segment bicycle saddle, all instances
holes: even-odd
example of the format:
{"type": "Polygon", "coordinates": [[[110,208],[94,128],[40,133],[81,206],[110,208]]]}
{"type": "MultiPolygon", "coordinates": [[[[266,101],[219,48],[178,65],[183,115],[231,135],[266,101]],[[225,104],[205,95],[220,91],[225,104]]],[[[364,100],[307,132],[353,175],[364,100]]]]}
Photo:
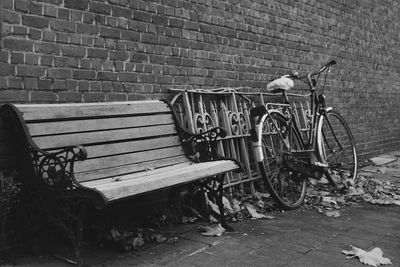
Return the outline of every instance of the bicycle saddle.
{"type": "Polygon", "coordinates": [[[288,91],[293,88],[294,84],[293,80],[285,76],[281,76],[283,77],[278,78],[267,84],[267,91],[274,93],[277,93],[282,91],[288,91]]]}

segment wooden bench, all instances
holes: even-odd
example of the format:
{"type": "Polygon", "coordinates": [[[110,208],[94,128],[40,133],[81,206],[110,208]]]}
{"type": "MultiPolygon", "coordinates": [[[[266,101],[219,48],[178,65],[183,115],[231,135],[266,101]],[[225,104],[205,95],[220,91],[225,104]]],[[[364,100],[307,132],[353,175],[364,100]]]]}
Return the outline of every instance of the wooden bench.
{"type": "Polygon", "coordinates": [[[221,212],[221,222],[225,225],[222,201],[224,173],[240,169],[240,165],[236,160],[220,158],[216,151],[216,141],[219,136],[224,136],[224,132],[220,127],[196,136],[185,131],[177,121],[174,113],[167,102],[151,100],[147,101],[63,104],[6,104],[2,106],[0,112],[5,125],[12,133],[18,156],[18,170],[21,177],[26,204],[41,213],[61,227],[74,244],[76,256],[80,258],[80,250],[85,207],[91,202],[100,209],[113,202],[152,191],[195,181],[203,181],[202,185],[207,186],[208,179],[213,179],[219,182],[218,188],[210,188],[214,193],[221,212]]]}

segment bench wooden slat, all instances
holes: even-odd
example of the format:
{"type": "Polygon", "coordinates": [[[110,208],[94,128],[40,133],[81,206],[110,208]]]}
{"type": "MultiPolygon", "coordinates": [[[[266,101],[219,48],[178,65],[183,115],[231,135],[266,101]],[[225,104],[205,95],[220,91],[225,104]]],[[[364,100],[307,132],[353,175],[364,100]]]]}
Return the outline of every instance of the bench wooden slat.
{"type": "Polygon", "coordinates": [[[173,157],[159,159],[128,165],[93,171],[80,172],[75,174],[75,179],[79,182],[83,182],[87,181],[96,180],[101,184],[106,181],[110,181],[123,175],[129,174],[136,173],[137,176],[144,176],[151,171],[156,171],[163,172],[165,168],[175,168],[174,165],[179,164],[185,163],[188,165],[192,164],[185,155],[173,157]]]}
{"type": "Polygon", "coordinates": [[[94,189],[103,194],[104,198],[109,202],[123,198],[128,196],[132,196],[151,191],[176,185],[190,182],[235,169],[238,167],[235,162],[227,160],[222,160],[216,161],[198,163],[183,167],[175,166],[177,167],[165,172],[154,172],[154,175],[149,174],[145,176],[129,179],[129,174],[125,177],[121,177],[121,181],[106,182],[100,185],[97,181],[80,183],[85,187],[94,189]]]}
{"type": "Polygon", "coordinates": [[[61,135],[45,136],[34,137],[33,140],[40,148],[45,149],[55,148],[68,146],[73,145],[82,145],[94,143],[99,143],[115,141],[129,139],[148,138],[146,137],[169,135],[176,134],[175,124],[171,124],[169,125],[161,125],[149,127],[144,127],[124,129],[91,132],[79,133],[65,134],[61,135]]]}
{"type": "Polygon", "coordinates": [[[137,116],[131,117],[119,117],[95,119],[88,119],[69,121],[56,121],[36,123],[28,123],[27,125],[31,136],[46,135],[50,135],[63,133],[67,133],[91,131],[112,129],[136,127],[146,126],[153,125],[172,124],[174,123],[173,119],[172,114],[160,114],[158,115],[137,116]]]}
{"type": "Polygon", "coordinates": [[[101,103],[56,104],[58,105],[51,104],[21,105],[16,105],[22,114],[25,121],[38,120],[43,120],[71,118],[114,116],[124,114],[141,114],[164,113],[170,113],[171,111],[168,105],[161,101],[152,101],[141,101],[101,103]]]}
{"type": "Polygon", "coordinates": [[[95,170],[99,170],[114,167],[126,165],[134,163],[138,163],[152,160],[161,159],[183,155],[184,155],[183,149],[179,146],[177,147],[173,147],[154,150],[140,152],[134,153],[117,155],[101,158],[90,159],[83,161],[75,163],[75,172],[81,172],[95,170]]]}
{"type": "Polygon", "coordinates": [[[122,142],[107,144],[100,145],[84,146],[88,154],[88,159],[105,156],[112,155],[149,150],[157,149],[181,145],[178,136],[168,136],[164,137],[142,140],[122,142]]]}

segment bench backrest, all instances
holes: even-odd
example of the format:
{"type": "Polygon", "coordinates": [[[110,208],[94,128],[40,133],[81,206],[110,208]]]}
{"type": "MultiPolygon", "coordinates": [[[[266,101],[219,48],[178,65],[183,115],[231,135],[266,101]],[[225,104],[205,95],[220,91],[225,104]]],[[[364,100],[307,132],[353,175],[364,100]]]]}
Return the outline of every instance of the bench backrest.
{"type": "Polygon", "coordinates": [[[185,155],[178,137],[172,112],[169,106],[162,101],[150,100],[146,101],[96,103],[62,104],[26,104],[16,105],[25,122],[33,141],[39,148],[49,151],[55,151],[71,145],[81,145],[85,147],[88,153],[88,158],[84,161],[75,162],[75,179],[79,182],[118,176],[176,164],[189,161],[185,155]]]}

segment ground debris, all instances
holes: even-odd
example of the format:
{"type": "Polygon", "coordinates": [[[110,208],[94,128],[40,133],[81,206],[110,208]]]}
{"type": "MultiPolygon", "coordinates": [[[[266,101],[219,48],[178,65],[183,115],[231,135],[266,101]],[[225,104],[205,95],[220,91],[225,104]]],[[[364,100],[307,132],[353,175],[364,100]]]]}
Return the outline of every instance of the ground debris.
{"type": "Polygon", "coordinates": [[[200,226],[199,229],[199,231],[203,232],[201,234],[205,236],[214,236],[218,237],[223,235],[226,230],[225,229],[225,228],[220,225],[222,224],[218,224],[215,226],[200,226]]]}
{"type": "Polygon", "coordinates": [[[339,185],[336,189],[331,186],[324,181],[320,181],[313,179],[309,182],[309,186],[306,199],[303,208],[307,209],[314,208],[320,213],[330,217],[340,217],[340,209],[351,204],[364,202],[379,205],[400,205],[400,182],[383,181],[375,178],[371,175],[363,175],[358,175],[355,181],[348,181],[339,185]]]}
{"type": "Polygon", "coordinates": [[[348,251],[344,250],[341,252],[349,257],[346,258],[351,258],[358,257],[361,263],[373,266],[383,265],[388,264],[392,264],[389,258],[383,258],[383,253],[381,249],[377,247],[376,247],[368,252],[359,248],[352,246],[352,250],[348,251]]]}

